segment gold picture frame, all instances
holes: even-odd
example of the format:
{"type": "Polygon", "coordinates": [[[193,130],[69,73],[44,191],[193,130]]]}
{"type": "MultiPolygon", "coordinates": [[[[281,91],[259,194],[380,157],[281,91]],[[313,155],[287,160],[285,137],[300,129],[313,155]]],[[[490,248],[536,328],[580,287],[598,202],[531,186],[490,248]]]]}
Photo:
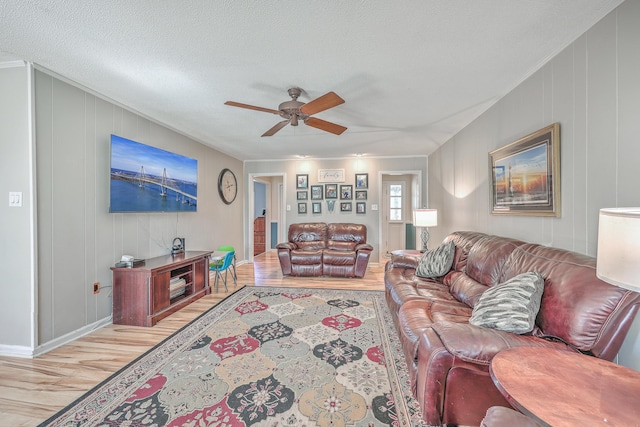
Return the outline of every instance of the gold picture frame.
{"type": "Polygon", "coordinates": [[[489,162],[491,193],[491,214],[503,215],[560,216],[560,123],[555,123],[489,153],[489,162]]]}

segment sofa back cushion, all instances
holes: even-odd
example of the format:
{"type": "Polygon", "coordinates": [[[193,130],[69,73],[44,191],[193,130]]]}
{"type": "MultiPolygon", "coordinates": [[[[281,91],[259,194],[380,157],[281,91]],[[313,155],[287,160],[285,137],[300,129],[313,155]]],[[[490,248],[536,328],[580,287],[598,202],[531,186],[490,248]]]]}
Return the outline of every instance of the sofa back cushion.
{"type": "Polygon", "coordinates": [[[621,317],[627,316],[633,301],[638,302],[637,294],[633,295],[629,292],[600,280],[595,275],[596,259],[588,256],[560,249],[533,244],[525,244],[513,250],[503,269],[501,280],[507,280],[523,272],[537,271],[546,279],[539,312],[537,317],[538,335],[556,337],[583,351],[589,351],[598,357],[606,351],[612,337],[620,328],[621,317]]]}
{"type": "Polygon", "coordinates": [[[449,285],[450,293],[459,301],[473,308],[481,296],[488,288],[486,285],[481,284],[473,279],[463,272],[453,272],[446,277],[445,284],[449,285]]]}
{"type": "Polygon", "coordinates": [[[463,271],[450,273],[443,282],[449,286],[451,294],[458,300],[473,308],[482,294],[489,287],[500,283],[501,272],[511,251],[524,242],[508,238],[481,234],[473,237],[473,244],[468,253],[463,271]]]}
{"type": "Polygon", "coordinates": [[[486,234],[478,232],[468,231],[458,231],[451,234],[445,238],[443,242],[454,241],[455,251],[452,267],[452,271],[463,271],[466,266],[469,252],[477,241],[487,236],[486,234]]]}
{"type": "Polygon", "coordinates": [[[327,233],[328,247],[332,249],[341,250],[353,250],[357,244],[366,243],[367,234],[367,230],[366,226],[362,224],[344,223],[332,223],[327,225],[327,233]]]}
{"type": "Polygon", "coordinates": [[[326,248],[327,226],[325,223],[300,223],[298,224],[291,224],[289,228],[288,241],[296,244],[300,249],[307,250],[317,250],[326,248]]]}
{"type": "Polygon", "coordinates": [[[501,282],[501,274],[506,261],[513,250],[517,247],[526,243],[513,239],[495,236],[487,236],[477,241],[469,252],[466,269],[466,273],[468,276],[481,284],[488,286],[493,286],[501,282]]]}

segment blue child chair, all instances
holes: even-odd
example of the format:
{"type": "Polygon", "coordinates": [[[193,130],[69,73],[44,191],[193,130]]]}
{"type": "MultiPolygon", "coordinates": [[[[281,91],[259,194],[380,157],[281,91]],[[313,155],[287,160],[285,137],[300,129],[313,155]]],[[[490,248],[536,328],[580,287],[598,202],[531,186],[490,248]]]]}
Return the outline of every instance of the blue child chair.
{"type": "MultiPolygon", "coordinates": [[[[236,257],[234,252],[233,261],[231,267],[231,271],[234,282],[234,285],[237,285],[236,261],[236,257]]],[[[217,248],[218,251],[234,251],[235,253],[235,248],[232,246],[228,245],[224,245],[217,248]]]]}
{"type": "MultiPolygon", "coordinates": [[[[228,251],[225,255],[221,263],[210,263],[210,271],[215,271],[215,281],[214,279],[215,287],[215,292],[218,293],[218,282],[220,278],[223,282],[226,291],[228,291],[227,284],[227,275],[229,269],[232,265],[235,253],[234,251],[228,251]],[[224,271],[224,277],[222,274],[224,271]]],[[[233,272],[232,275],[233,278],[233,272]]]]}

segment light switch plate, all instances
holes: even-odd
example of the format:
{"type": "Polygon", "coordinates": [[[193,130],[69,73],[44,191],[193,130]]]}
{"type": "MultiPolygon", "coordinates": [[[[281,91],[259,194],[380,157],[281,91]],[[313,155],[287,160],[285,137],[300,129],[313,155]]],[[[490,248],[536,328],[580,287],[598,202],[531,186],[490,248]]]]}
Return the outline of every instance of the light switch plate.
{"type": "Polygon", "coordinates": [[[9,206],[12,207],[22,207],[22,197],[23,193],[21,192],[9,192],[9,206]]]}
{"type": "Polygon", "coordinates": [[[377,211],[378,209],[378,205],[376,204],[372,204],[371,206],[371,210],[373,211],[377,211]]]}

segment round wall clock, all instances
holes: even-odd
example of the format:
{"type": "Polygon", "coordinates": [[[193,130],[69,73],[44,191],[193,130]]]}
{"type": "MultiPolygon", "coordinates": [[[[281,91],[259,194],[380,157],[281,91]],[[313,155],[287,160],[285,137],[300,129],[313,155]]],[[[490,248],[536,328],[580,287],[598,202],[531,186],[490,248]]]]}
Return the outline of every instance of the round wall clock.
{"type": "Polygon", "coordinates": [[[218,188],[219,194],[224,203],[229,205],[234,201],[237,195],[237,181],[234,173],[230,169],[226,168],[220,172],[218,180],[218,188]]]}

